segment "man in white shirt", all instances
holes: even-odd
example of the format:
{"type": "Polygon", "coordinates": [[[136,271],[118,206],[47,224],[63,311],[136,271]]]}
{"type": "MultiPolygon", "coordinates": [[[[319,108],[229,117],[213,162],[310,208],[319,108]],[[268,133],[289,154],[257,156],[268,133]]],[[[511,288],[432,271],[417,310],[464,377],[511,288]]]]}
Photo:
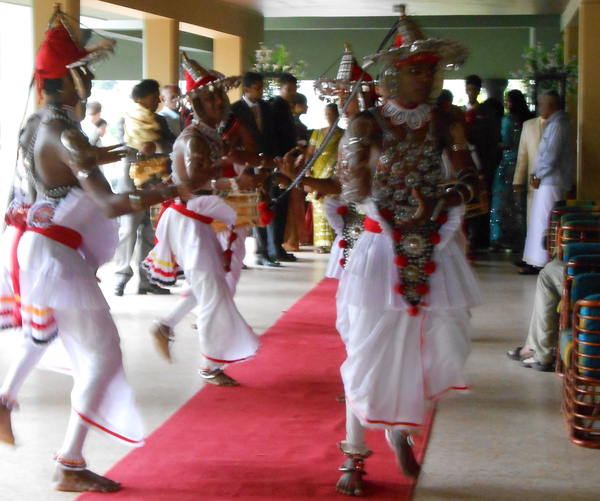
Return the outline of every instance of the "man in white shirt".
{"type": "Polygon", "coordinates": [[[180,113],[181,105],[178,99],[181,95],[180,88],[174,84],[168,84],[163,87],[161,91],[160,99],[163,106],[161,111],[157,113],[165,118],[170,129],[175,136],[179,136],[180,132],[185,126],[184,120],[180,113]]]}

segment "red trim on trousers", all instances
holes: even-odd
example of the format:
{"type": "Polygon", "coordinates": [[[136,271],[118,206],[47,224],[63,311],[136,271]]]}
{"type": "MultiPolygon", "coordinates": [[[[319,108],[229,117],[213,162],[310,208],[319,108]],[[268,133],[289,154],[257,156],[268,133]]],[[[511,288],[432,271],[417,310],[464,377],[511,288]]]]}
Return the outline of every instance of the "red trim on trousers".
{"type": "Polygon", "coordinates": [[[119,439],[129,443],[136,444],[140,444],[144,442],[144,440],[137,441],[135,440],[129,439],[114,432],[102,426],[88,418],[75,409],[73,407],[73,411],[85,422],[96,427],[101,430],[119,439]]]}

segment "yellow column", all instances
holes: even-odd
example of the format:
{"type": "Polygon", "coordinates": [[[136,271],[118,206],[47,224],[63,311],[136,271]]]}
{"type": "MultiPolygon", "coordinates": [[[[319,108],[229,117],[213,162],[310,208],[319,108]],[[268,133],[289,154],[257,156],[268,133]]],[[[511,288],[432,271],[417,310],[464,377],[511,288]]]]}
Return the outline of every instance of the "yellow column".
{"type": "Polygon", "coordinates": [[[600,143],[598,139],[600,135],[600,97],[597,84],[600,80],[600,52],[598,48],[600,44],[600,0],[582,0],[579,13],[579,75],[578,98],[578,153],[577,176],[577,198],[582,199],[600,200],[600,143]]]}
{"type": "MultiPolygon", "coordinates": [[[[579,31],[577,26],[573,27],[569,26],[565,28],[563,33],[564,53],[564,62],[568,63],[574,56],[578,56],[579,31]]],[[[575,157],[577,158],[577,124],[578,120],[577,99],[577,92],[567,92],[566,99],[566,110],[572,121],[575,157]]],[[[577,168],[573,174],[573,180],[577,185],[577,168]]]]}
{"type": "Polygon", "coordinates": [[[144,26],[143,55],[143,77],[157,80],[162,85],[173,84],[177,84],[179,80],[179,24],[176,20],[165,18],[160,19],[144,19],[144,26]]]}
{"type": "MultiPolygon", "coordinates": [[[[242,66],[242,38],[235,36],[220,36],[213,39],[213,65],[215,70],[220,72],[227,76],[239,75],[243,73],[242,66]]],[[[240,88],[231,90],[228,94],[229,98],[233,102],[241,98],[241,86],[240,88]]]]}

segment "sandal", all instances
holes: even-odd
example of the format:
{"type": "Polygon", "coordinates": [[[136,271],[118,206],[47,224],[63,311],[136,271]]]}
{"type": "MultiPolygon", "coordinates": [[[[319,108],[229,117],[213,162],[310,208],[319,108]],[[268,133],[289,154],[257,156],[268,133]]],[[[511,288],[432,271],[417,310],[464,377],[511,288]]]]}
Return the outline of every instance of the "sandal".
{"type": "Polygon", "coordinates": [[[521,350],[525,347],[521,346],[519,346],[512,350],[505,352],[510,360],[520,361],[524,358],[532,357],[533,351],[529,351],[526,355],[521,355],[521,350]]]}
{"type": "Polygon", "coordinates": [[[550,372],[555,370],[555,364],[552,362],[540,362],[536,361],[532,354],[528,356],[523,358],[520,363],[523,367],[531,368],[538,371],[543,372],[550,372]]]}

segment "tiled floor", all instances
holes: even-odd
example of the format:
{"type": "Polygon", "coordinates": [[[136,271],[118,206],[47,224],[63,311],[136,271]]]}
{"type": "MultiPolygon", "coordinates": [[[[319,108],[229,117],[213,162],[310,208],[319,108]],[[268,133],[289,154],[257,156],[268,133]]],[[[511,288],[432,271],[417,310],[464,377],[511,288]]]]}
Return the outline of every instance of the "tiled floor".
{"type": "MultiPolygon", "coordinates": [[[[506,350],[523,342],[527,330],[536,277],[519,277],[507,261],[487,261],[477,266],[485,295],[485,305],[473,311],[474,340],[473,351],[467,366],[473,386],[472,394],[446,400],[440,404],[420,482],[414,499],[418,501],[451,500],[597,500],[600,483],[600,451],[588,450],[569,444],[560,413],[560,382],[554,374],[540,373],[520,367],[503,354],[506,350]]],[[[122,299],[112,296],[114,280],[109,267],[101,270],[102,284],[121,335],[128,380],[135,391],[149,432],[156,428],[202,386],[196,371],[198,353],[196,333],[189,328],[192,317],[180,324],[173,352],[174,364],[167,365],[155,353],[147,333],[152,318],[169,311],[177,296],[136,296],[133,282],[122,299]]],[[[21,410],[12,417],[18,444],[17,449],[0,446],[0,497],[1,501],[26,500],[71,500],[76,495],[52,492],[49,485],[54,467],[50,457],[62,442],[68,417],[71,380],[68,376],[37,370],[25,382],[20,395],[21,410]]],[[[278,269],[254,267],[250,256],[247,260],[252,269],[243,272],[236,297],[240,311],[257,332],[262,333],[290,305],[322,278],[328,257],[308,252],[296,253],[301,260],[278,269]]],[[[85,446],[86,459],[93,470],[102,473],[130,450],[91,432],[85,446]]],[[[18,333],[1,332],[0,372],[3,376],[19,343],[18,333]]],[[[332,489],[332,499],[342,499],[332,489]]]]}

